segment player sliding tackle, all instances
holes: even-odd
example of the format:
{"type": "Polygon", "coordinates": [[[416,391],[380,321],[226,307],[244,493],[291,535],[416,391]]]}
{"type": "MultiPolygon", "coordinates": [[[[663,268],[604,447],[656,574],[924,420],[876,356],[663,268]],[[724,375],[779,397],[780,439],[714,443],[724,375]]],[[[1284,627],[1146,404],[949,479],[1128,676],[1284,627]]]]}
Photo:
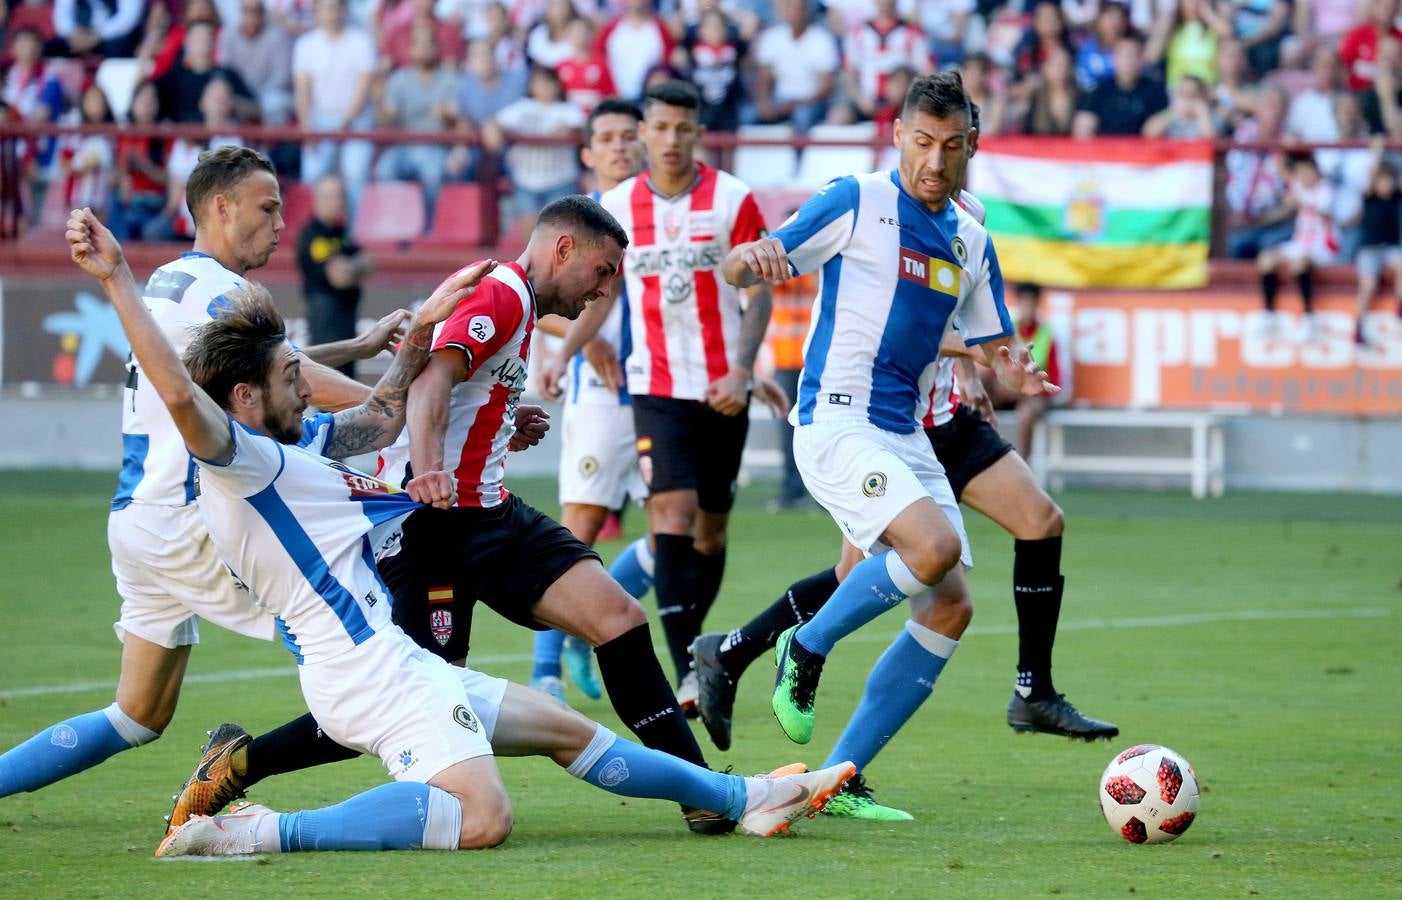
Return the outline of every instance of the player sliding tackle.
{"type": "Polygon", "coordinates": [[[849,763],[809,775],[753,779],[714,773],[628,742],[545,696],[448,663],[418,648],[390,619],[390,602],[369,551],[421,503],[448,507],[455,499],[454,481],[444,470],[423,471],[398,490],[332,461],[392,441],[403,427],[408,386],[428,361],[433,327],[446,319],[496,263],[489,261],[465,268],[444,282],[414,315],[395,361],[362,406],[303,420],[310,392],[297,356],[265,291],[252,286],[234,295],[227,309],[197,334],[182,360],[144,305],[115,237],[87,209],[71,213],[67,233],[73,260],[104,285],[150,386],[162,400],[201,473],[201,507],[220,555],[277,618],[285,643],[297,658],[304,698],[324,729],[338,742],[378,755],[398,779],[325,809],[283,814],[249,804],[223,816],[195,818],[164,839],[156,855],[229,855],[264,851],[481,848],[502,843],[512,828],[512,811],[492,755],[491,739],[507,754],[546,754],[579,778],[624,796],[656,797],[728,812],[747,833],[766,835],[783,831],[799,816],[816,812],[855,770],[849,763]],[[404,777],[410,767],[423,782],[404,777]]]}
{"type": "Polygon", "coordinates": [[[812,620],[783,632],[776,646],[779,669],[772,707],[787,736],[800,743],[811,741],[816,691],[824,660],[838,640],[907,599],[912,603],[906,633],[888,653],[889,667],[901,673],[883,697],[884,731],[894,731],[928,695],[970,618],[964,572],[972,563],[957,501],[914,413],[921,400],[920,374],[935,361],[952,326],[1010,388],[1027,394],[1056,393],[1024,347],[1013,353],[1013,327],[1004,304],[1002,280],[992,242],[984,228],[949,200],[962,179],[972,132],[968,98],[957,75],[944,73],[916,80],[908,95],[894,133],[901,155],[898,170],[839,178],[815,195],[774,236],[734,247],[723,263],[726,280],[739,287],[821,269],[819,293],[793,420],[795,455],[807,489],[831,513],[849,541],[866,555],[812,620]]]}

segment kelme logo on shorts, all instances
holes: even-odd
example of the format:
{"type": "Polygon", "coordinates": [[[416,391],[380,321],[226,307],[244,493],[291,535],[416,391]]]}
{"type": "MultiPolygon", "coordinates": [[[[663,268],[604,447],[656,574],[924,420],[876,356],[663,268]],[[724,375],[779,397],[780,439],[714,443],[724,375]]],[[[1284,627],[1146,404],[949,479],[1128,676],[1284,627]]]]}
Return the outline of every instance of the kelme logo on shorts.
{"type": "Polygon", "coordinates": [[[866,475],[863,481],[862,490],[865,496],[872,498],[883,496],[886,491],[887,477],[884,473],[878,472],[873,472],[866,475]]]}
{"type": "Polygon", "coordinates": [[[463,727],[475,733],[479,731],[478,721],[470,709],[463,705],[457,705],[453,712],[453,717],[456,722],[463,727]]]}

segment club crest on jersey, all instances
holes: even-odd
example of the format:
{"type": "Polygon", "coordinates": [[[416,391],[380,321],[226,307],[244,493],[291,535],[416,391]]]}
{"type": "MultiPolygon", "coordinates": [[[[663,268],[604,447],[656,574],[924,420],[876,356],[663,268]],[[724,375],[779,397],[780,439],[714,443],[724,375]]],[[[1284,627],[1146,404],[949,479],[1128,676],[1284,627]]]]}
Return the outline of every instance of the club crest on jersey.
{"type": "Polygon", "coordinates": [[[451,638],[453,629],[453,618],[451,610],[433,610],[430,615],[430,623],[433,636],[440,646],[446,646],[451,638]]]}
{"type": "Polygon", "coordinates": [[[968,251],[963,239],[956,235],[951,242],[951,248],[953,253],[961,266],[967,265],[968,259],[968,251]]]}
{"type": "Polygon", "coordinates": [[[477,719],[471,710],[463,705],[457,705],[453,711],[453,717],[456,723],[476,734],[479,728],[477,719]]]}
{"type": "Polygon", "coordinates": [[[961,268],[954,263],[901,247],[899,264],[900,266],[899,277],[903,280],[914,282],[937,292],[957,298],[959,293],[961,268]]]}
{"type": "Polygon", "coordinates": [[[579,461],[579,471],[581,475],[588,477],[597,473],[599,466],[597,459],[591,456],[586,456],[579,461]]]}
{"type": "Polygon", "coordinates": [[[871,472],[864,477],[862,488],[863,494],[869,498],[873,498],[884,496],[886,492],[887,482],[887,476],[881,472],[871,472]]]}
{"type": "Polygon", "coordinates": [[[682,228],[682,221],[679,215],[673,210],[669,210],[664,217],[663,224],[665,237],[669,241],[676,241],[680,235],[682,228]]]}

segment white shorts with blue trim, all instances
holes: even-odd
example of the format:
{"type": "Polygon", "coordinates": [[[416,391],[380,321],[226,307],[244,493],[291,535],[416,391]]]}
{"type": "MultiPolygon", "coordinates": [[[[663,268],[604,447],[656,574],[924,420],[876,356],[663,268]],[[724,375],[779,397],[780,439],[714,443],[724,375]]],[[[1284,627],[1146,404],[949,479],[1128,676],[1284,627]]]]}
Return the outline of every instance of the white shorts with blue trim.
{"type": "Polygon", "coordinates": [[[961,560],[967,569],[972,567],[971,551],[958,502],[924,432],[918,428],[908,434],[893,433],[860,419],[823,420],[794,428],[794,456],[806,489],[830,514],[851,544],[868,555],[888,549],[880,537],[901,512],[924,496],[935,500],[962,541],[961,560]]]}
{"type": "Polygon", "coordinates": [[[274,638],[273,615],[255,601],[219,557],[195,503],[177,507],[134,502],[109,514],[108,541],[118,593],[122,600],[120,617],[113,627],[120,641],[127,633],[169,649],[199,643],[198,618],[249,637],[268,641],[274,638]]]}
{"type": "Polygon", "coordinates": [[[638,502],[647,496],[647,487],[640,475],[632,407],[618,403],[569,403],[564,406],[559,479],[559,502],[599,506],[613,510],[620,509],[629,497],[638,502]]]}
{"type": "Polygon", "coordinates": [[[340,744],[378,757],[393,779],[426,782],[458,762],[492,754],[491,742],[507,681],[450,664],[417,645],[396,625],[378,632],[351,650],[330,659],[298,666],[304,700],[323,732],[340,744]]]}

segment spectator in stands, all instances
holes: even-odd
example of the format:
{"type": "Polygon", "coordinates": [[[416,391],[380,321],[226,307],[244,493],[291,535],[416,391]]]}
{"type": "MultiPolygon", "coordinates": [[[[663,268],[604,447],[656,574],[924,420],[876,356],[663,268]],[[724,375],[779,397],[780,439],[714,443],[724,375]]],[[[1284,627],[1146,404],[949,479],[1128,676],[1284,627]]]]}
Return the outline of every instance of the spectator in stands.
{"type": "Polygon", "coordinates": [[[1360,94],[1364,115],[1371,133],[1383,133],[1393,140],[1402,139],[1402,112],[1398,111],[1402,103],[1402,44],[1393,40],[1386,40],[1379,48],[1374,71],[1374,83],[1360,94]]]}
{"type": "MultiPolygon", "coordinates": [[[[971,101],[982,109],[981,134],[985,136],[996,134],[1003,130],[1007,114],[1007,91],[1002,72],[984,52],[976,52],[963,57],[958,67],[967,93],[971,101]]],[[[1074,112],[1074,91],[1071,108],[1074,112]]]]}
{"type": "MultiPolygon", "coordinates": [[[[369,91],[376,60],[374,45],[366,32],[347,23],[345,0],[316,0],[317,27],[296,39],[293,51],[293,75],[298,122],[303,129],[329,131],[366,130],[374,123],[369,91]]],[[[352,219],[368,177],[374,145],[364,140],[333,141],[323,140],[304,145],[302,159],[302,179],[311,183],[330,171],[339,171],[345,184],[352,219]]]]}
{"type": "MultiPolygon", "coordinates": [[[[106,209],[111,195],[112,178],[115,162],[115,146],[113,138],[108,134],[68,134],[61,138],[58,154],[67,208],[91,207],[100,217],[106,209]]],[[[95,84],[90,84],[83,90],[72,124],[95,125],[111,125],[114,120],[105,93],[95,84]]]]}
{"type": "Polygon", "coordinates": [[[237,133],[237,124],[234,118],[234,91],[227,80],[215,77],[207,83],[200,101],[202,117],[200,124],[213,132],[208,141],[179,138],[173,142],[167,161],[166,203],[161,215],[147,223],[143,230],[143,239],[150,241],[190,240],[194,234],[194,222],[185,197],[186,184],[204,151],[225,146],[242,146],[243,142],[237,133]]]}
{"type": "Polygon", "coordinates": [[[1153,138],[1199,139],[1215,137],[1215,128],[1205,86],[1196,76],[1184,75],[1174,87],[1168,107],[1149,118],[1143,126],[1143,136],[1153,138]]]}
{"type": "Polygon", "coordinates": [[[240,0],[238,26],[221,29],[219,41],[219,58],[222,64],[238,75],[255,97],[264,125],[282,125],[290,121],[294,111],[292,84],[292,39],[278,24],[269,21],[263,0],[240,0]]]}
{"type": "Polygon", "coordinates": [[[137,45],[144,7],[144,0],[55,0],[54,13],[55,38],[48,47],[49,55],[61,55],[103,58],[131,56],[137,45]]]}
{"type": "Polygon", "coordinates": [[[1402,30],[1398,29],[1395,23],[1398,13],[1398,0],[1372,0],[1367,5],[1368,19],[1347,32],[1340,41],[1339,56],[1346,70],[1348,89],[1355,92],[1366,90],[1372,86],[1378,64],[1380,46],[1386,37],[1396,41],[1402,41],[1402,30]]]}
{"type": "Polygon", "coordinates": [[[171,22],[171,10],[164,3],[156,2],[151,4],[146,19],[145,33],[137,53],[147,77],[157,81],[174,68],[182,55],[188,30],[196,24],[208,24],[218,33],[222,22],[213,0],[185,0],[179,21],[171,22]]]}
{"type": "Polygon", "coordinates": [[[1343,35],[1355,25],[1359,17],[1359,13],[1366,0],[1293,0],[1293,34],[1307,45],[1306,49],[1311,50],[1322,45],[1337,46],[1343,35]]]}
{"type": "Polygon", "coordinates": [[[874,113],[873,120],[877,124],[878,136],[884,139],[892,136],[894,132],[894,122],[900,117],[906,96],[911,85],[917,76],[913,69],[907,67],[895,70],[887,79],[884,87],[885,93],[882,106],[874,113]]]}
{"type": "MultiPolygon", "coordinates": [[[[579,175],[577,155],[574,145],[561,143],[556,145],[516,145],[507,150],[506,159],[515,187],[512,199],[513,210],[519,224],[527,226],[537,212],[554,200],[577,191],[579,175]]],[[[508,133],[562,139],[572,136],[584,123],[584,118],[577,107],[565,100],[560,78],[553,70],[535,67],[531,74],[527,96],[498,112],[495,124],[508,133]]]]}
{"type": "MultiPolygon", "coordinates": [[[[1051,327],[1041,316],[1042,289],[1038,284],[1022,282],[1017,285],[1014,313],[1019,340],[1027,346],[1036,365],[1047,373],[1052,384],[1064,385],[1059,365],[1059,348],[1056,344],[1051,327]]],[[[1018,414],[1017,449],[1024,459],[1031,459],[1036,425],[1045,415],[1049,402],[1047,395],[1027,396],[1018,395],[1015,399],[1015,408],[1018,414]]]]}
{"type": "Polygon", "coordinates": [[[531,64],[556,69],[575,54],[574,47],[569,38],[569,29],[573,22],[580,18],[571,0],[549,0],[545,8],[543,20],[530,29],[526,45],[526,55],[531,64]]]}
{"type": "Polygon", "coordinates": [[[402,0],[385,15],[380,25],[380,43],[381,65],[386,72],[413,65],[411,42],[416,29],[427,28],[433,31],[442,61],[455,67],[462,61],[465,49],[465,42],[461,28],[436,16],[434,12],[434,0],[402,0]]]}
{"type": "MultiPolygon", "coordinates": [[[[762,23],[754,8],[736,0],[681,0],[676,5],[676,13],[668,22],[674,36],[680,41],[688,34],[694,35],[699,28],[703,17],[711,11],[720,12],[728,24],[735,32],[734,39],[749,44],[755,38],[762,23]]],[[[760,0],[768,5],[771,0],[760,0]]],[[[772,19],[772,9],[768,17],[772,19]]]]}
{"type": "Polygon", "coordinates": [[[597,38],[597,47],[600,56],[606,60],[612,80],[619,94],[626,99],[637,101],[642,97],[645,78],[650,69],[669,60],[674,46],[673,38],[664,20],[653,12],[651,0],[624,0],[622,12],[602,29],[597,38]]]}
{"type": "MultiPolygon", "coordinates": [[[[1322,176],[1335,188],[1335,200],[1331,211],[1338,237],[1338,256],[1345,260],[1352,259],[1361,239],[1362,198],[1368,186],[1374,165],[1369,150],[1362,148],[1328,148],[1315,151],[1315,159],[1322,176]]],[[[1336,98],[1331,114],[1337,141],[1345,142],[1363,142],[1369,138],[1358,95],[1342,91],[1336,98]]]]}
{"type": "Polygon", "coordinates": [[[1063,47],[1053,45],[1044,59],[1038,77],[1028,81],[1035,86],[1029,98],[1023,124],[1024,132],[1031,135],[1052,136],[1071,136],[1081,95],[1075,77],[1071,52],[1063,47]]]}
{"type": "Polygon", "coordinates": [[[1060,4],[1054,0],[1037,0],[1033,8],[1032,21],[1013,50],[1014,71],[1019,80],[1034,76],[1040,71],[1042,64],[1053,47],[1060,47],[1072,53],[1070,37],[1060,4]]]}
{"type": "Polygon", "coordinates": [[[838,124],[870,120],[883,100],[884,82],[895,69],[908,66],[921,75],[932,70],[932,61],[923,35],[920,30],[905,23],[897,16],[897,0],[875,0],[875,13],[855,27],[845,36],[841,77],[844,102],[833,104],[829,114],[829,121],[838,124]]]}
{"type": "MultiPolygon", "coordinates": [[[[301,274],[310,343],[321,344],[350,339],[355,336],[363,282],[374,270],[374,260],[359,248],[349,233],[344,185],[338,176],[329,173],[317,180],[313,192],[313,214],[297,238],[297,263],[301,274]]],[[[354,377],[354,361],[350,361],[337,368],[349,377],[354,377]]]]}
{"type": "Polygon", "coordinates": [[[41,45],[47,45],[55,36],[53,9],[50,0],[19,0],[10,4],[0,3],[0,34],[4,34],[0,46],[0,66],[6,66],[13,62],[13,44],[17,36],[24,31],[33,31],[38,35],[41,45]]]}
{"type": "Polygon", "coordinates": [[[738,128],[744,97],[741,67],[747,51],[747,45],[739,35],[739,29],[718,9],[712,8],[702,14],[697,25],[688,28],[682,43],[689,80],[696,84],[701,95],[700,124],[708,130],[715,132],[733,132],[738,128]]]}
{"type": "MultiPolygon", "coordinates": [[[[57,122],[63,110],[64,98],[62,86],[53,70],[42,58],[43,48],[36,31],[26,28],[17,35],[13,46],[15,60],[6,74],[0,98],[11,108],[12,120],[37,125],[57,122]]],[[[42,203],[57,145],[52,137],[24,141],[17,146],[21,167],[30,186],[32,195],[29,211],[36,216],[42,208],[42,203]]]]}
{"type": "Polygon", "coordinates": [[[492,42],[498,66],[504,71],[525,70],[528,66],[525,48],[512,29],[510,16],[506,7],[500,2],[493,2],[485,7],[484,16],[487,26],[486,38],[492,42]]]}
{"type": "Polygon", "coordinates": [[[229,83],[235,95],[235,118],[244,121],[257,121],[258,107],[251,91],[236,71],[214,63],[214,28],[206,23],[197,23],[187,28],[180,62],[155,81],[161,96],[162,118],[181,123],[199,122],[202,117],[200,106],[205,89],[211,80],[220,79],[229,83]]]}
{"type": "Polygon", "coordinates": [[[1150,65],[1164,64],[1166,84],[1177,84],[1183,75],[1195,75],[1206,85],[1216,85],[1218,78],[1218,58],[1220,42],[1233,37],[1230,22],[1215,10],[1213,0],[1179,0],[1171,14],[1156,19],[1146,44],[1145,56],[1150,65]]]}
{"type": "MultiPolygon", "coordinates": [[[[1369,183],[1362,199],[1360,244],[1355,259],[1358,284],[1356,343],[1363,346],[1367,341],[1364,325],[1364,319],[1378,291],[1381,274],[1385,267],[1392,275],[1394,301],[1402,294],[1402,194],[1395,169],[1383,157],[1383,139],[1379,137],[1372,142],[1370,153],[1371,170],[1369,183]]],[[[1397,310],[1402,316],[1402,304],[1397,310]]]]}
{"type": "MultiPolygon", "coordinates": [[[[109,226],[119,240],[139,239],[150,221],[159,216],[165,203],[167,178],[166,164],[169,154],[169,143],[163,138],[120,136],[116,146],[115,191],[110,205],[109,226]]],[[[154,82],[142,81],[135,87],[129,113],[130,123],[137,126],[150,126],[157,122],[159,114],[159,97],[154,82]]]]}
{"type": "Polygon", "coordinates": [[[1257,100],[1257,92],[1249,77],[1250,73],[1245,52],[1240,42],[1234,39],[1223,39],[1219,44],[1217,64],[1218,80],[1213,91],[1214,108],[1218,119],[1218,131],[1230,134],[1244,122],[1254,111],[1257,100]]]}
{"type": "MultiPolygon", "coordinates": [[[[1286,202],[1283,166],[1276,151],[1233,150],[1226,154],[1227,183],[1225,191],[1228,208],[1228,248],[1230,257],[1238,259],[1254,259],[1264,250],[1289,240],[1295,208],[1286,202]]],[[[1231,137],[1238,143],[1270,142],[1281,140],[1287,101],[1282,90],[1267,86],[1257,99],[1255,113],[1242,121],[1231,137]]]]}
{"type": "MultiPolygon", "coordinates": [[[[457,81],[452,71],[443,65],[440,59],[434,30],[430,23],[422,23],[414,33],[411,47],[414,65],[398,68],[387,79],[381,100],[380,127],[410,131],[447,131],[458,121],[457,81]]],[[[431,224],[443,178],[449,147],[445,144],[396,144],[385,147],[376,165],[376,179],[381,180],[411,179],[420,182],[424,191],[427,221],[431,224]]]]}
{"type": "MultiPolygon", "coordinates": [[[[927,38],[928,46],[936,65],[942,68],[961,66],[966,54],[966,38],[970,33],[978,8],[977,0],[923,0],[918,5],[918,23],[927,38]]],[[[983,22],[980,18],[978,25],[981,32],[983,22]]]]}
{"type": "Polygon", "coordinates": [[[288,33],[294,40],[316,27],[315,0],[264,0],[272,22],[288,33]]]}
{"type": "Polygon", "coordinates": [[[1241,42],[1252,69],[1259,74],[1274,70],[1280,63],[1280,47],[1289,23],[1290,5],[1286,0],[1229,0],[1225,10],[1230,19],[1234,37],[1241,42]]]}
{"type": "Polygon", "coordinates": [[[1109,81],[1102,83],[1081,99],[1073,124],[1073,136],[1083,138],[1099,135],[1139,135],[1151,116],[1167,107],[1168,101],[1162,83],[1144,75],[1142,38],[1128,33],[1116,43],[1114,57],[1114,77],[1109,81]]]}
{"type": "MultiPolygon", "coordinates": [[[[458,108],[463,117],[459,124],[459,130],[466,135],[486,139],[489,135],[482,130],[495,119],[499,112],[522,98],[526,92],[527,76],[521,72],[504,73],[498,68],[492,44],[487,38],[480,38],[469,42],[464,72],[458,77],[458,108]]],[[[453,178],[472,178],[480,163],[481,150],[463,146],[452,149],[447,163],[448,175],[453,178]]],[[[495,152],[501,148],[499,142],[493,147],[483,147],[484,151],[495,152]]],[[[499,133],[490,134],[495,138],[499,133]]]]}
{"type": "Polygon", "coordinates": [[[783,21],[764,30],[758,38],[754,61],[757,67],[753,99],[755,110],[753,117],[761,123],[791,122],[798,133],[805,133],[826,116],[840,64],[837,42],[823,26],[809,21],[808,0],[778,0],[777,7],[783,21]]]}
{"type": "Polygon", "coordinates": [[[487,14],[487,7],[494,4],[495,0],[437,0],[435,10],[437,16],[457,25],[469,42],[489,35],[490,29],[487,14]]]}
{"type": "Polygon", "coordinates": [[[1076,73],[1078,84],[1082,91],[1089,93],[1101,84],[1114,78],[1113,56],[1119,39],[1130,32],[1128,9],[1123,5],[1113,0],[1107,0],[1100,5],[1095,15],[1090,33],[1081,43],[1076,53],[1076,73]]]}
{"type": "Polygon", "coordinates": [[[587,19],[579,18],[571,22],[566,31],[572,47],[572,55],[556,67],[556,72],[560,76],[567,100],[579,108],[585,116],[603,99],[616,93],[606,61],[599,54],[594,41],[594,27],[587,19]]]}
{"type": "Polygon", "coordinates": [[[1295,93],[1291,98],[1285,128],[1287,134],[1312,143],[1332,142],[1339,139],[1334,113],[1335,100],[1343,88],[1342,72],[1335,47],[1321,44],[1313,53],[1311,68],[1313,86],[1295,93]]]}
{"type": "Polygon", "coordinates": [[[1286,157],[1285,172],[1289,185],[1287,202],[1295,211],[1294,227],[1290,239],[1281,245],[1263,250],[1257,259],[1268,330],[1277,330],[1275,316],[1278,285],[1278,270],[1283,263],[1296,278],[1306,319],[1306,334],[1312,334],[1313,269],[1336,261],[1338,250],[1337,234],[1333,218],[1334,188],[1322,176],[1312,153],[1304,152],[1286,157]]]}

